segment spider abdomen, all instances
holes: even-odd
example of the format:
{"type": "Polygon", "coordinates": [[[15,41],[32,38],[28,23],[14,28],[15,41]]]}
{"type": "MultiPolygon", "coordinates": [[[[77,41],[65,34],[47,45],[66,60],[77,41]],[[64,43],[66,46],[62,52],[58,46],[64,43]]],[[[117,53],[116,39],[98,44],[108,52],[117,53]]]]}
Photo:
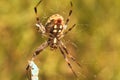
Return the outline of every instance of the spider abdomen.
{"type": "Polygon", "coordinates": [[[46,30],[46,32],[54,35],[60,34],[63,30],[64,21],[62,16],[58,14],[55,14],[53,15],[49,18],[48,19],[45,26],[46,30]]]}
{"type": "Polygon", "coordinates": [[[53,34],[60,34],[62,32],[63,28],[63,26],[61,25],[54,25],[53,27],[53,31],[52,29],[51,32],[53,34]]]}
{"type": "Polygon", "coordinates": [[[58,14],[55,14],[50,17],[48,19],[45,26],[46,32],[47,35],[48,33],[48,37],[49,45],[51,48],[52,49],[56,49],[59,43],[60,38],[63,33],[63,32],[65,28],[64,29],[65,26],[64,21],[62,16],[58,14]]]}

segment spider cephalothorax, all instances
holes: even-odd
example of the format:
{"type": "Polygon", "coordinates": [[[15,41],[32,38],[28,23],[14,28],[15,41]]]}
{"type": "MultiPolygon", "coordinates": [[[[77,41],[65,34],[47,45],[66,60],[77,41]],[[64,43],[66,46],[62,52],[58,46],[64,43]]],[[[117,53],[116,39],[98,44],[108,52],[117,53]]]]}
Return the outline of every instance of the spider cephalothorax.
{"type": "MultiPolygon", "coordinates": [[[[39,18],[37,14],[37,9],[38,5],[42,2],[40,0],[39,2],[35,7],[34,9],[35,11],[37,23],[36,26],[37,26],[39,31],[43,34],[47,36],[48,40],[46,41],[38,47],[35,51],[32,58],[33,61],[35,57],[43,50],[47,47],[48,47],[49,45],[52,50],[59,48],[59,49],[64,57],[68,65],[74,74],[77,76],[72,67],[69,60],[67,59],[69,58],[73,60],[75,62],[76,62],[79,67],[80,67],[80,65],[76,60],[68,51],[66,48],[66,47],[61,40],[61,38],[63,38],[67,33],[73,29],[73,26],[74,28],[76,24],[75,24],[66,31],[65,30],[69,21],[70,16],[72,12],[72,10],[70,9],[68,17],[65,22],[64,19],[61,15],[57,14],[55,14],[49,17],[45,25],[43,27],[42,23],[41,23],[39,18]]],[[[72,6],[72,1],[71,3],[71,8],[72,6]]]]}

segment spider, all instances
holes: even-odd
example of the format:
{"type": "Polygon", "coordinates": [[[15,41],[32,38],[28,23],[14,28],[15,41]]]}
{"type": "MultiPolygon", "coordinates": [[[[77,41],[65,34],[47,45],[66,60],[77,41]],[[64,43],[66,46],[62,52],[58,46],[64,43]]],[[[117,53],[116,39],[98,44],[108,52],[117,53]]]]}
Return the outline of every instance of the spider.
{"type": "MultiPolygon", "coordinates": [[[[44,27],[40,21],[39,16],[38,18],[37,8],[42,1],[43,0],[40,0],[34,8],[34,9],[36,16],[37,23],[36,26],[37,27],[39,32],[40,32],[44,35],[48,37],[48,40],[46,41],[37,48],[34,53],[32,57],[32,60],[34,60],[37,55],[41,53],[40,52],[44,50],[46,47],[51,46],[49,47],[53,50],[59,48],[60,51],[64,57],[64,58],[67,63],[69,67],[72,71],[75,76],[77,76],[71,65],[70,61],[67,59],[69,58],[73,61],[80,67],[80,65],[76,60],[68,51],[66,48],[66,47],[62,41],[61,40],[66,34],[74,28],[76,24],[73,24],[65,33],[65,31],[67,27],[67,25],[70,19],[70,17],[72,13],[72,9],[70,9],[69,14],[65,22],[64,19],[61,15],[57,14],[55,14],[49,17],[44,27]]],[[[73,6],[72,2],[70,2],[71,7],[73,6]]]]}

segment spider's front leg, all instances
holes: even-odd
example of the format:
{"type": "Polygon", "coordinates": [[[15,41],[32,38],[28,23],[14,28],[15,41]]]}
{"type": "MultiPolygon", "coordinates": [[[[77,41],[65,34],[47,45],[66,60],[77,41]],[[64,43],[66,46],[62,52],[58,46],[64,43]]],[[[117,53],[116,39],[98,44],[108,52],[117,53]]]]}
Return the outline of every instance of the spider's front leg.
{"type": "Polygon", "coordinates": [[[61,52],[64,57],[64,58],[68,65],[71,70],[75,76],[76,78],[77,76],[77,75],[73,69],[70,63],[70,62],[64,52],[61,46],[59,46],[59,48],[61,52]]]}
{"type": "Polygon", "coordinates": [[[36,56],[48,46],[48,42],[47,41],[45,42],[38,47],[35,51],[32,57],[32,60],[34,60],[36,56]]]}
{"type": "Polygon", "coordinates": [[[66,53],[68,57],[72,60],[81,68],[81,66],[76,60],[68,51],[66,47],[63,43],[62,40],[60,43],[62,47],[62,48],[66,53]]]}
{"type": "Polygon", "coordinates": [[[70,62],[68,58],[70,58],[72,60],[81,68],[81,66],[76,60],[68,51],[66,48],[66,47],[62,42],[61,40],[59,43],[59,48],[64,57],[65,60],[72,71],[74,75],[78,78],[77,74],[75,72],[72,67],[70,62]],[[65,54],[66,52],[66,56],[65,54]]]}
{"type": "MultiPolygon", "coordinates": [[[[48,46],[48,42],[47,41],[45,42],[38,47],[35,51],[32,57],[31,61],[33,61],[38,54],[42,51],[48,46]]],[[[29,68],[29,64],[26,68],[27,71],[29,68]]]]}
{"type": "Polygon", "coordinates": [[[34,9],[36,16],[37,23],[36,26],[37,27],[39,32],[45,33],[46,29],[45,31],[45,28],[40,21],[39,16],[38,18],[37,8],[42,1],[43,0],[40,0],[36,6],[35,5],[34,9]]]}

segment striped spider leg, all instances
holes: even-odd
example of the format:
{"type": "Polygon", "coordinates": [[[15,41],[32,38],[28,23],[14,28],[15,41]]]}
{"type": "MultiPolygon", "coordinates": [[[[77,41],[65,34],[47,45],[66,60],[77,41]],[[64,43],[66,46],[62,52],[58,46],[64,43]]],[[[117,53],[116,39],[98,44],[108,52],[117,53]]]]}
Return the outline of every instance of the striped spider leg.
{"type": "Polygon", "coordinates": [[[40,0],[34,8],[34,9],[36,16],[37,24],[36,22],[36,27],[37,27],[39,32],[42,32],[43,35],[45,32],[45,28],[40,21],[39,16],[38,18],[38,14],[37,11],[38,13],[37,8],[42,1],[43,0],[40,0]]]}
{"type": "Polygon", "coordinates": [[[68,51],[66,47],[63,43],[64,42],[60,41],[59,46],[59,48],[62,54],[63,55],[66,62],[73,73],[76,77],[78,77],[74,70],[73,69],[73,68],[68,58],[69,58],[74,62],[81,68],[81,66],[76,60],[68,51]],[[68,55],[65,55],[66,54],[68,55]]]}
{"type": "MultiPolygon", "coordinates": [[[[47,46],[48,48],[48,42],[47,41],[45,42],[38,47],[35,51],[32,57],[31,61],[33,61],[37,55],[39,55],[41,51],[43,51],[47,46]]],[[[29,64],[26,68],[27,71],[29,68],[29,64]]]]}

